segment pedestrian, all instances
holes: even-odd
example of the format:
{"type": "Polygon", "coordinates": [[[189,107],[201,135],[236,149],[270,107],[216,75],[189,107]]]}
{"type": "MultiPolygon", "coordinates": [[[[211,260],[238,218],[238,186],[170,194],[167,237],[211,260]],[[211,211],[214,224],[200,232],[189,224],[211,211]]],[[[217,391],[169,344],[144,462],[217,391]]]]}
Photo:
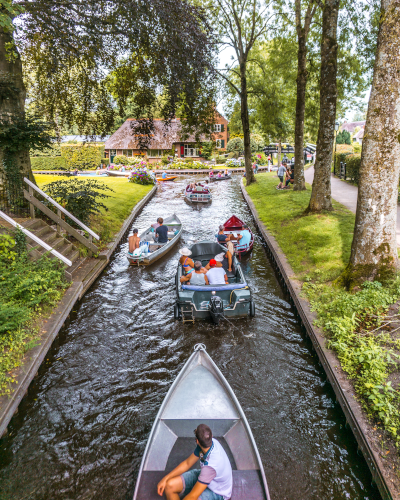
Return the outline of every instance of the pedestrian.
{"type": "Polygon", "coordinates": [[[279,166],[277,174],[280,180],[280,182],[276,187],[276,189],[283,189],[284,176],[286,171],[286,169],[282,162],[280,166],[279,166]]]}

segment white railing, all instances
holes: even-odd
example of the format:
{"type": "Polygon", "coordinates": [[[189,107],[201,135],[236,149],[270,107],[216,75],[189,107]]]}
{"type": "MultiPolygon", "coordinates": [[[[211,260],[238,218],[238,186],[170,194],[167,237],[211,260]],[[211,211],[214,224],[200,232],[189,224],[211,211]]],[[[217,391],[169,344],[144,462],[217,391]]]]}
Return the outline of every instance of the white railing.
{"type": "Polygon", "coordinates": [[[61,254],[55,250],[35,235],[1,211],[0,212],[0,216],[9,223],[15,227],[18,228],[31,239],[40,245],[52,254],[64,262],[68,266],[72,266],[72,262],[61,254]]]}
{"type": "Polygon", "coordinates": [[[56,208],[62,212],[92,236],[98,240],[100,240],[100,237],[73,215],[60,205],[48,195],[44,192],[28,179],[25,176],[24,180],[28,185],[39,193],[47,200],[53,204],[56,208]]]}

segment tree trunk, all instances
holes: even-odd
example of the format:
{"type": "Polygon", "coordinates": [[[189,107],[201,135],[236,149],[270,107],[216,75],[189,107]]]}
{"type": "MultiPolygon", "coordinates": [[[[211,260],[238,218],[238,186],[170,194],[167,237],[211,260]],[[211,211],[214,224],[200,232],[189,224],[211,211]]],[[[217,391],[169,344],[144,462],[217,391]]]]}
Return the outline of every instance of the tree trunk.
{"type": "Polygon", "coordinates": [[[248,103],[247,85],[246,72],[246,66],[245,62],[240,64],[241,78],[241,118],[243,131],[244,145],[245,166],[246,176],[246,185],[250,185],[251,183],[255,182],[255,178],[252,167],[251,160],[250,130],[249,118],[248,103]]]}
{"type": "MultiPolygon", "coordinates": [[[[15,46],[13,51],[18,54],[15,60],[8,60],[6,49],[7,45],[13,42],[12,34],[5,32],[0,26],[0,119],[9,121],[25,119],[25,106],[26,92],[23,80],[22,67],[21,59],[15,46]]],[[[30,161],[29,150],[24,149],[13,155],[12,159],[17,169],[21,176],[25,176],[33,180],[30,161]]],[[[6,174],[4,167],[4,161],[6,158],[5,151],[0,147],[0,187],[7,189],[6,174]]],[[[21,188],[21,199],[23,199],[23,193],[21,188]]],[[[8,160],[10,155],[7,155],[8,160]]]]}
{"type": "Polygon", "coordinates": [[[335,127],[337,96],[337,84],[336,80],[337,72],[337,54],[338,50],[337,37],[337,31],[338,15],[340,0],[326,0],[324,5],[321,47],[320,97],[320,118],[316,154],[315,171],[311,197],[308,208],[308,212],[318,212],[322,210],[332,210],[331,189],[331,171],[335,134],[335,127]]]}
{"type": "Polygon", "coordinates": [[[347,286],[351,287],[364,279],[384,280],[387,275],[391,275],[398,263],[396,235],[397,207],[400,161],[400,6],[400,0],[381,0],[381,22],[378,37],[378,41],[373,80],[369,103],[362,150],[355,229],[349,265],[344,275],[347,286]]]}
{"type": "Polygon", "coordinates": [[[283,139],[279,138],[278,143],[278,151],[277,155],[278,169],[281,163],[281,152],[282,144],[282,140],[283,139]]]}
{"type": "Polygon", "coordinates": [[[296,115],[295,120],[295,155],[294,178],[294,190],[305,190],[304,165],[304,122],[305,110],[306,88],[307,80],[306,57],[307,54],[306,39],[303,32],[298,38],[298,68],[296,81],[297,85],[296,115]]]}

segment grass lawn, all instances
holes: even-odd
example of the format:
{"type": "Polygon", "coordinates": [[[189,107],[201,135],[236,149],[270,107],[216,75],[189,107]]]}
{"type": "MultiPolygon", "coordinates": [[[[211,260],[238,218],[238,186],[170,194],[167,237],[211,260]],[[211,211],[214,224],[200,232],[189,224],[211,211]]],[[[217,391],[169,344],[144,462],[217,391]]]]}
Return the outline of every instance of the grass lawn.
{"type": "MultiPolygon", "coordinates": [[[[113,192],[105,192],[111,196],[101,201],[107,206],[108,211],[103,210],[101,215],[93,217],[90,226],[101,238],[100,244],[100,248],[104,247],[106,243],[112,240],[114,235],[118,232],[125,220],[131,212],[135,205],[154,187],[150,185],[144,186],[128,182],[126,178],[99,177],[94,180],[102,182],[115,191],[113,192]]],[[[51,182],[66,179],[57,175],[37,174],[35,180],[40,188],[51,182]]],[[[82,177],[82,181],[89,178],[82,177]]]]}
{"type": "Polygon", "coordinates": [[[258,174],[256,183],[252,184],[247,190],[253,201],[261,220],[276,238],[287,257],[297,276],[302,279],[314,277],[316,273],[325,280],[337,278],[349,261],[355,219],[355,215],[346,208],[334,201],[334,211],[322,214],[304,215],[310,198],[311,186],[307,186],[307,191],[297,192],[291,190],[275,190],[279,182],[275,172],[258,174]]]}

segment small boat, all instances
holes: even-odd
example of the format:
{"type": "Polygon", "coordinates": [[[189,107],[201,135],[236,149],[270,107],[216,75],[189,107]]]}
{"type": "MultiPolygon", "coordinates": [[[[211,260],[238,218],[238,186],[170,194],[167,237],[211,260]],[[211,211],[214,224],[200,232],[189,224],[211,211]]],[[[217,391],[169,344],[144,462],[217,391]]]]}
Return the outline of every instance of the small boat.
{"type": "Polygon", "coordinates": [[[105,172],[108,176],[115,177],[129,177],[129,176],[131,173],[131,171],[124,171],[124,172],[112,170],[105,171],[105,172]]]}
{"type": "Polygon", "coordinates": [[[155,232],[154,228],[150,226],[147,230],[140,234],[140,247],[133,252],[133,254],[127,252],[127,257],[130,263],[134,265],[141,265],[139,264],[147,265],[151,264],[167,253],[178,241],[183,230],[181,220],[174,214],[174,215],[163,220],[163,225],[168,226],[168,237],[169,241],[166,243],[155,243],[154,238],[155,232]]]}
{"type": "Polygon", "coordinates": [[[187,185],[185,192],[185,199],[190,203],[208,203],[212,201],[212,196],[210,190],[204,187],[202,191],[192,191],[187,185]]]}
{"type": "MultiPolygon", "coordinates": [[[[193,353],[183,367],[170,388],[158,412],[148,439],[136,484],[133,500],[157,500],[161,498],[157,493],[157,484],[164,476],[192,454],[196,445],[192,431],[201,423],[205,423],[211,428],[214,438],[222,445],[228,456],[232,466],[233,486],[231,500],[270,500],[267,482],[259,453],[246,417],[232,389],[219,369],[208,354],[203,344],[196,344],[193,353]]],[[[201,468],[198,464],[194,468],[201,468]]]]}
{"type": "Polygon", "coordinates": [[[219,177],[215,175],[211,177],[209,177],[209,181],[212,182],[227,180],[231,179],[232,177],[231,173],[227,174],[229,175],[224,175],[220,177],[219,177]]]}
{"type": "Polygon", "coordinates": [[[164,178],[160,177],[156,177],[156,180],[160,182],[170,181],[174,181],[177,177],[178,176],[168,176],[164,178]]]}
{"type": "MultiPolygon", "coordinates": [[[[241,234],[243,230],[242,231],[242,227],[245,223],[236,216],[234,215],[228,219],[223,225],[225,228],[224,234],[241,234]]],[[[249,227],[248,229],[251,235],[250,243],[246,245],[240,245],[240,239],[238,243],[233,241],[235,248],[235,252],[238,254],[244,254],[248,252],[253,248],[254,240],[254,235],[249,227]]]]}
{"type": "MultiPolygon", "coordinates": [[[[253,317],[255,313],[255,304],[237,257],[233,255],[232,262],[232,272],[226,271],[229,284],[196,286],[179,282],[184,270],[179,262],[175,280],[177,296],[177,300],[174,306],[174,316],[176,320],[190,321],[194,323],[196,319],[211,319],[214,324],[218,324],[222,318],[243,317],[253,317]]],[[[226,248],[218,243],[210,241],[202,241],[190,246],[192,261],[201,261],[204,267],[218,254],[227,252],[226,248]]]]}

